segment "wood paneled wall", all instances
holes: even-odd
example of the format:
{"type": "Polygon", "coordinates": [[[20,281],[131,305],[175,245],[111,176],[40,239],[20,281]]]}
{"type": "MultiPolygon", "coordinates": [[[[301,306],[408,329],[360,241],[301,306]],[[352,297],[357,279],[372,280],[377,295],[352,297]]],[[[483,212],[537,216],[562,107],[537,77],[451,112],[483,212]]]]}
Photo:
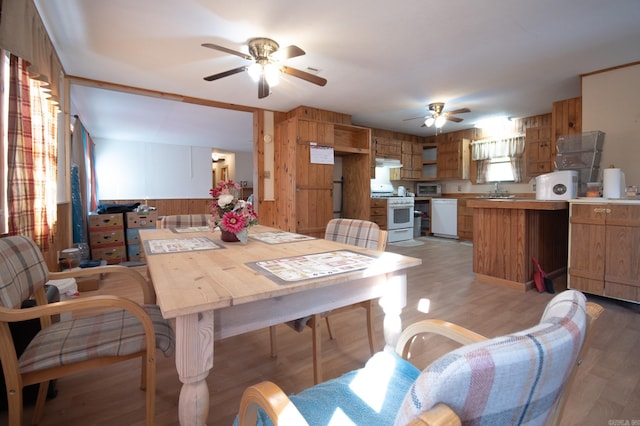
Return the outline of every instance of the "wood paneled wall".
{"type": "Polygon", "coordinates": [[[196,199],[191,198],[187,199],[158,199],[136,200],[101,200],[100,203],[105,204],[123,204],[136,203],[147,204],[151,207],[156,207],[159,216],[186,214],[206,214],[210,213],[210,207],[211,199],[196,199]]]}
{"type": "Polygon", "coordinates": [[[351,115],[305,106],[300,106],[286,113],[286,119],[293,118],[293,117],[304,118],[318,121],[337,124],[344,124],[351,125],[351,115]]]}

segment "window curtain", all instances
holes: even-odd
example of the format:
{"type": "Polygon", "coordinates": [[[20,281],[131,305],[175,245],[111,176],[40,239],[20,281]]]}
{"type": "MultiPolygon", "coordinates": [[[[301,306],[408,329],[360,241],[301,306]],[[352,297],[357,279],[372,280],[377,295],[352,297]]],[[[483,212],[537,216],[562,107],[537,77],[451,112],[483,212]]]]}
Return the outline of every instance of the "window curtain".
{"type": "Polygon", "coordinates": [[[87,214],[92,211],[96,211],[98,202],[97,197],[97,181],[95,171],[95,145],[89,134],[84,127],[80,119],[76,115],[74,123],[71,141],[71,183],[73,234],[73,243],[87,243],[87,214]]]}
{"type": "Polygon", "coordinates": [[[32,0],[1,0],[0,5],[1,9],[0,26],[0,47],[21,58],[26,61],[26,70],[30,78],[40,81],[49,92],[49,101],[55,103],[59,102],[60,82],[63,76],[62,66],[44,25],[32,0]]]}
{"type": "Polygon", "coordinates": [[[500,158],[509,158],[513,173],[515,182],[522,182],[523,159],[522,161],[525,145],[525,135],[514,135],[498,139],[485,139],[472,142],[472,159],[477,161],[477,172],[476,181],[484,184],[487,180],[487,172],[491,159],[500,158]]]}
{"type": "Polygon", "coordinates": [[[7,144],[7,170],[8,234],[13,235],[26,235],[32,238],[43,251],[47,251],[52,238],[52,228],[56,221],[57,129],[56,109],[47,99],[46,94],[42,91],[41,82],[29,78],[26,61],[10,54],[10,71],[8,135],[7,144]]]}

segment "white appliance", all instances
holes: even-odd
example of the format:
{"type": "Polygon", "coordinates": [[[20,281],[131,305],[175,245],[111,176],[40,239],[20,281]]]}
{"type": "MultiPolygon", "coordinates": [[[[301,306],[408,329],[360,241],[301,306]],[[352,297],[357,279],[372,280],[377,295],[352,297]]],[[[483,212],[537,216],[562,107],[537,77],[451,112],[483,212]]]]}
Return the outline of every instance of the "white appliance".
{"type": "Polygon", "coordinates": [[[387,200],[387,220],[388,242],[395,242],[413,239],[414,214],[414,198],[406,196],[393,196],[393,187],[391,183],[377,182],[371,181],[371,198],[382,198],[387,200]]]}
{"type": "Polygon", "coordinates": [[[432,201],[431,231],[435,236],[449,238],[458,238],[457,231],[457,199],[447,198],[434,198],[432,201]]]}
{"type": "Polygon", "coordinates": [[[553,172],[537,176],[536,179],[536,200],[563,200],[572,199],[577,197],[578,183],[578,171],[574,170],[557,170],[553,172]]]}
{"type": "Polygon", "coordinates": [[[432,183],[424,182],[418,182],[416,185],[416,192],[417,196],[422,197],[426,197],[441,196],[442,191],[441,184],[432,183]]]}

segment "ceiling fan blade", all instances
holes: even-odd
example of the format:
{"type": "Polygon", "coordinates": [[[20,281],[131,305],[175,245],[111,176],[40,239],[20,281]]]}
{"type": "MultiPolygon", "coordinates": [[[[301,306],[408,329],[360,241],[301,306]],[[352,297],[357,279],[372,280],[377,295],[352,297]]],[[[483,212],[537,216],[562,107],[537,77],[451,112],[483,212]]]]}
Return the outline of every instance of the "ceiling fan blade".
{"type": "Polygon", "coordinates": [[[417,119],[423,119],[423,120],[427,118],[427,116],[421,116],[417,117],[409,118],[402,120],[405,121],[409,121],[417,119]]]}
{"type": "Polygon", "coordinates": [[[220,51],[238,56],[248,60],[253,60],[253,57],[247,54],[230,49],[223,46],[218,45],[210,43],[202,43],[201,46],[220,51]]]}
{"type": "Polygon", "coordinates": [[[448,111],[447,114],[456,115],[454,114],[468,113],[472,111],[468,108],[460,108],[462,109],[451,110],[453,111],[448,111]]]}
{"type": "Polygon", "coordinates": [[[258,89],[258,98],[261,99],[267,97],[270,93],[270,88],[265,76],[264,73],[262,73],[259,80],[258,89]]]}
{"type": "Polygon", "coordinates": [[[463,119],[458,117],[452,116],[447,115],[446,118],[447,120],[452,121],[458,123],[463,121],[463,119]]]}
{"type": "Polygon", "coordinates": [[[237,68],[233,69],[220,73],[205,77],[204,76],[204,80],[209,81],[217,80],[218,79],[233,75],[244,71],[249,67],[245,66],[242,66],[237,68]]]}
{"type": "Polygon", "coordinates": [[[282,72],[307,81],[315,84],[321,86],[326,86],[327,80],[325,79],[301,70],[292,67],[282,66],[281,68],[282,72]]]}
{"type": "Polygon", "coordinates": [[[286,47],[278,49],[272,56],[279,60],[283,60],[300,56],[304,55],[305,51],[295,45],[291,45],[286,47]]]}

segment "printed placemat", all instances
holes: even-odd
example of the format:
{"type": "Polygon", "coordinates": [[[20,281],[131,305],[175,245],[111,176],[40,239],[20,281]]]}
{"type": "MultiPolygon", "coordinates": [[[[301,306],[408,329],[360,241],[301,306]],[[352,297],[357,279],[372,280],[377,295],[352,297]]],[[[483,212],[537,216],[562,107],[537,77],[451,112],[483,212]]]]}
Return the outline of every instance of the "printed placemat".
{"type": "Polygon", "coordinates": [[[194,237],[190,238],[161,239],[153,240],[148,240],[144,241],[145,247],[145,254],[148,255],[174,253],[194,251],[209,250],[224,248],[223,246],[206,237],[194,237]]]}
{"type": "Polygon", "coordinates": [[[249,235],[250,238],[255,239],[268,244],[277,244],[311,240],[316,239],[310,236],[284,231],[279,231],[277,232],[262,232],[250,234],[249,235]]]}
{"type": "Polygon", "coordinates": [[[351,272],[364,269],[372,265],[377,259],[377,257],[363,254],[348,250],[335,251],[283,258],[247,263],[245,264],[258,272],[268,277],[279,284],[284,284],[331,275],[351,272]]]}
{"type": "Polygon", "coordinates": [[[180,234],[185,233],[206,232],[210,230],[209,226],[192,226],[190,227],[182,227],[170,228],[172,232],[180,234]]]}

